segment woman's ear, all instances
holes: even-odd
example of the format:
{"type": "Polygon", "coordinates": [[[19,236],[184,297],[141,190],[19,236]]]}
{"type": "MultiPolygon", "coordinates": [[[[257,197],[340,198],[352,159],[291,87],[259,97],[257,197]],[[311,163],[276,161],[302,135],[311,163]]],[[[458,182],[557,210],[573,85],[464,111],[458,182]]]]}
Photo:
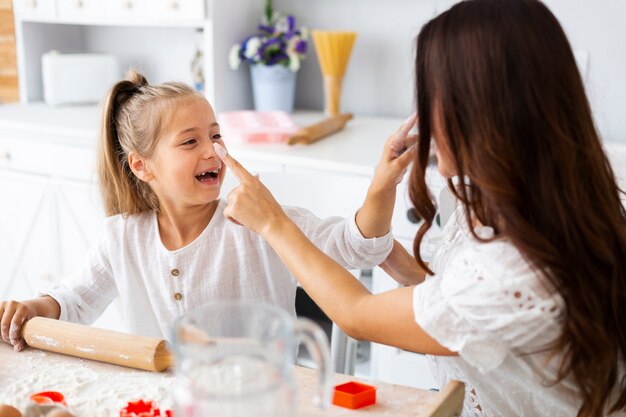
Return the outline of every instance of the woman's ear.
{"type": "Polygon", "coordinates": [[[147,183],[151,181],[154,177],[149,168],[147,164],[145,159],[135,152],[130,152],[128,156],[128,162],[131,170],[137,178],[147,183]]]}

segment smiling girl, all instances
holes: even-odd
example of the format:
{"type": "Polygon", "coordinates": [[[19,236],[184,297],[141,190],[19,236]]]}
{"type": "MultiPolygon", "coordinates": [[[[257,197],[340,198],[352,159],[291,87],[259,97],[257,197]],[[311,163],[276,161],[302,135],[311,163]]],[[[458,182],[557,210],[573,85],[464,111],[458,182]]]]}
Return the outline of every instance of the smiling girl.
{"type": "MultiPolygon", "coordinates": [[[[120,298],[124,318],[131,333],[167,338],[173,321],[186,311],[218,299],[238,299],[260,300],[276,304],[295,315],[296,282],[274,251],[260,236],[226,219],[222,213],[226,205],[219,197],[226,170],[213,145],[224,145],[213,109],[204,97],[185,84],[173,83],[150,85],[142,75],[131,71],[129,80],[119,81],[111,90],[105,103],[99,157],[99,179],[107,218],[103,237],[91,251],[83,268],[63,282],[41,293],[39,298],[20,302],[12,301],[0,303],[0,328],[3,340],[21,350],[25,343],[19,337],[20,326],[32,316],[43,316],[81,323],[92,323],[116,297],[120,298]]],[[[367,198],[356,216],[348,220],[336,217],[320,220],[304,209],[285,207],[286,213],[318,247],[346,268],[369,268],[382,262],[391,250],[394,241],[388,232],[391,214],[383,214],[373,198],[367,198]]],[[[398,177],[399,171],[394,165],[381,172],[378,180],[398,177]]]]}

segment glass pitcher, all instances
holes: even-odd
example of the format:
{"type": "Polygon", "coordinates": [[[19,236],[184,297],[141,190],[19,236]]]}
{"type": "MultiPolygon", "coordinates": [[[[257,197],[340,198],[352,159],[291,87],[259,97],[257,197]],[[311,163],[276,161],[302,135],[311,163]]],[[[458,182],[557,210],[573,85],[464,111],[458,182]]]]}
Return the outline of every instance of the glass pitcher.
{"type": "Polygon", "coordinates": [[[317,363],[319,372],[318,393],[312,400],[321,407],[329,406],[332,385],[328,339],[319,326],[307,319],[296,319],[280,308],[266,303],[237,300],[215,302],[187,313],[176,322],[173,333],[173,341],[176,363],[176,383],[174,395],[176,417],[202,417],[211,416],[232,417],[292,417],[296,415],[296,385],[293,368],[299,344],[303,343],[317,363]]]}

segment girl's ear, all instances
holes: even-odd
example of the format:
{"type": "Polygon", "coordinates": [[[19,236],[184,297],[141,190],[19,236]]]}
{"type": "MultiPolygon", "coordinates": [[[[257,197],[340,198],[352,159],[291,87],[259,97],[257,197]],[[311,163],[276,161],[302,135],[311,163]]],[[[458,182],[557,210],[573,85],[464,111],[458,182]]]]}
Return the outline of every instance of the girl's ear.
{"type": "Polygon", "coordinates": [[[145,159],[135,152],[130,152],[128,156],[128,162],[131,170],[137,178],[147,183],[151,181],[154,177],[149,168],[147,164],[145,159]]]}

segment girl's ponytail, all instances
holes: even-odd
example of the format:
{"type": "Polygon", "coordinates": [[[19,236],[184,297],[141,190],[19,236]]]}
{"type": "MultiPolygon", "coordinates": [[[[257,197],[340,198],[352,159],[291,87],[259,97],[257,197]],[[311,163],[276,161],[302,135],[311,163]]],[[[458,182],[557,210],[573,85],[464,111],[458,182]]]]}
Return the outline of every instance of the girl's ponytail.
{"type": "Polygon", "coordinates": [[[128,153],[136,148],[133,138],[137,136],[133,128],[132,111],[127,110],[134,98],[141,96],[144,88],[149,86],[145,77],[131,69],[128,79],[120,81],[111,88],[104,102],[98,157],[98,172],[100,189],[104,205],[106,216],[121,214],[127,215],[133,214],[149,209],[158,209],[158,202],[153,192],[147,184],[139,180],[132,172],[128,163],[128,153]]]}

